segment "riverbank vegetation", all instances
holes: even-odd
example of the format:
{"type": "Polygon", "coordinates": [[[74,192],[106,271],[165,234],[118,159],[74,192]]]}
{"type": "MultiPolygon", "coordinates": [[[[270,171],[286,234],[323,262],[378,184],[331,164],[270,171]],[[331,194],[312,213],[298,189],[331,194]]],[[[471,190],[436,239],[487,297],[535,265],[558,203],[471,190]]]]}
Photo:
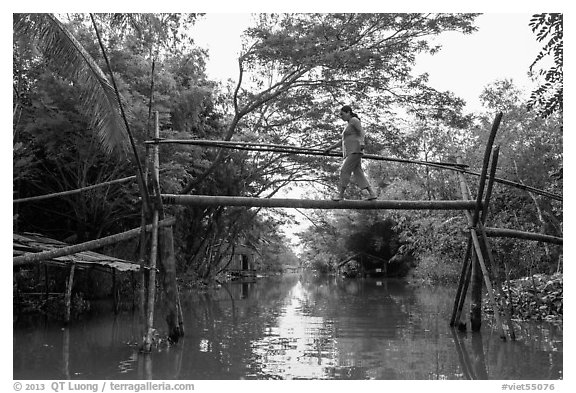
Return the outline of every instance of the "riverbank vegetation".
{"type": "MultiPolygon", "coordinates": [[[[14,199],[61,192],[135,175],[136,161],[145,162],[145,140],[150,139],[154,111],[158,111],[161,138],[231,140],[325,148],[338,139],[342,125],[335,113],[341,105],[352,103],[367,132],[367,153],[400,158],[455,162],[457,155],[478,172],[494,113],[505,113],[495,142],[501,145],[498,176],[562,196],[562,106],[549,97],[540,101],[534,93],[529,99],[509,80],[488,81],[482,96],[484,112],[466,113],[463,101],[452,93],[437,91],[428,85],[427,76],[412,74],[416,54],[437,51],[428,39],[449,30],[473,35],[475,14],[433,15],[381,14],[339,15],[259,15],[255,25],[246,31],[246,43],[238,60],[240,83],[211,81],[205,72],[208,53],[187,36],[201,14],[94,15],[136,143],[137,157],[126,149],[110,149],[95,130],[93,115],[100,107],[87,108],[81,105],[94,91],[59,62],[58,52],[43,44],[36,19],[16,14],[13,47],[13,181],[14,199]]],[[[339,262],[359,251],[389,261],[389,275],[410,276],[433,283],[457,281],[465,245],[466,217],[456,212],[396,211],[315,211],[306,214],[311,224],[299,234],[300,252],[297,258],[283,227],[297,220],[286,211],[241,208],[165,206],[165,214],[176,217],[175,238],[178,275],[187,282],[210,282],[223,273],[238,243],[254,248],[258,270],[281,273],[284,264],[334,273],[339,262]]],[[[301,189],[306,198],[325,198],[336,188],[338,159],[178,145],[161,145],[160,184],[163,193],[247,196],[265,198],[289,194],[290,188],[301,189]]],[[[73,244],[140,227],[140,193],[135,180],[41,201],[14,204],[14,232],[38,232],[73,244]]],[[[409,164],[365,160],[365,168],[381,199],[461,200],[455,173],[409,164]]],[[[498,184],[494,188],[488,220],[489,226],[524,230],[562,236],[563,202],[498,184]]],[[[501,266],[497,274],[512,280],[531,275],[561,272],[562,247],[508,239],[493,239],[494,253],[501,266]]],[[[58,18],[103,71],[108,69],[88,14],[69,14],[58,18]]],[[[128,260],[137,260],[138,244],[133,241],[105,251],[128,260]]],[[[533,20],[540,38],[548,19],[533,20]]],[[[475,191],[478,179],[470,176],[469,185],[475,191]]],[[[359,198],[358,190],[350,189],[348,198],[359,198]]]]}

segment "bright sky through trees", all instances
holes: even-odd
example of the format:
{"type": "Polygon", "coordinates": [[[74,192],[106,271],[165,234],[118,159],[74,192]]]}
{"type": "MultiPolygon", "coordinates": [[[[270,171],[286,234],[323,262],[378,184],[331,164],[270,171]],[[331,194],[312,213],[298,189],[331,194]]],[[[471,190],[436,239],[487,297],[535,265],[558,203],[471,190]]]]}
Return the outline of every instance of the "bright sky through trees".
{"type": "MultiPolygon", "coordinates": [[[[479,30],[471,35],[464,35],[460,33],[445,33],[434,39],[434,43],[444,47],[434,56],[423,55],[419,57],[415,69],[416,73],[429,72],[431,86],[442,91],[449,90],[466,100],[468,111],[477,111],[481,109],[478,97],[486,85],[500,79],[513,79],[516,85],[528,94],[533,86],[527,75],[529,67],[536,57],[541,46],[528,24],[532,13],[487,13],[478,17],[476,21],[479,30]]],[[[241,32],[249,25],[251,18],[249,13],[208,13],[196,23],[193,35],[198,45],[209,50],[208,71],[209,77],[224,80],[230,78],[236,81],[238,74],[237,58],[241,48],[241,32]]]]}

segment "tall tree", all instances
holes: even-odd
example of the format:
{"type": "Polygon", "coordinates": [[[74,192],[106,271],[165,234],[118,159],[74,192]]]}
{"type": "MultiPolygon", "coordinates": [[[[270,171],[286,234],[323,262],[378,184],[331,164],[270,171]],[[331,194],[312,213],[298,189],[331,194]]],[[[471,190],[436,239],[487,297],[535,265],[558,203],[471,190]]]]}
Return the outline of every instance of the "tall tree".
{"type": "Polygon", "coordinates": [[[557,13],[544,13],[533,15],[529,24],[535,34],[538,41],[545,44],[530,67],[530,72],[535,72],[537,66],[551,56],[552,58],[552,64],[546,69],[540,69],[538,74],[544,78],[544,82],[532,93],[528,105],[528,109],[536,109],[538,113],[545,117],[550,116],[553,112],[563,112],[563,14],[557,13]]]}
{"type": "MultiPolygon", "coordinates": [[[[326,127],[312,127],[320,122],[329,123],[335,107],[352,100],[372,116],[368,123],[382,124],[382,116],[393,105],[409,105],[417,103],[440,107],[449,105],[453,102],[448,96],[426,86],[427,75],[413,77],[410,72],[418,52],[435,52],[439,48],[430,46],[425,38],[449,30],[471,33],[476,29],[472,24],[476,15],[470,14],[260,14],[256,26],[247,30],[244,51],[239,60],[239,80],[232,97],[232,117],[224,137],[225,141],[231,139],[248,116],[261,116],[263,110],[274,115],[278,123],[293,120],[296,141],[303,137],[309,145],[318,145],[320,141],[326,142],[326,127]],[[309,124],[308,113],[313,113],[316,118],[309,124]]],[[[199,177],[190,181],[182,192],[187,193],[214,170],[222,157],[222,151],[215,162],[199,177]]],[[[264,137],[258,130],[254,130],[260,139],[264,137]]]]}

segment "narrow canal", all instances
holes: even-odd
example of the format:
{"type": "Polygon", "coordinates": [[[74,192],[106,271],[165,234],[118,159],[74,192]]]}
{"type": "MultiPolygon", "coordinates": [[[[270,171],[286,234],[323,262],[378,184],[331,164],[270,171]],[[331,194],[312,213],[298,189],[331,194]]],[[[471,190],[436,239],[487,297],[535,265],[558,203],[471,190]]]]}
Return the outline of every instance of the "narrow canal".
{"type": "MultiPolygon", "coordinates": [[[[266,379],[510,379],[554,380],[563,378],[563,339],[562,324],[527,322],[515,322],[518,340],[503,342],[492,328],[487,317],[480,334],[456,333],[448,325],[454,292],[452,288],[411,286],[396,280],[349,280],[294,274],[241,283],[235,282],[207,292],[190,291],[181,293],[186,335],[177,346],[162,345],[150,355],[140,355],[138,345],[138,315],[129,311],[115,315],[108,309],[96,310],[67,327],[44,318],[19,318],[14,324],[13,379],[181,379],[185,380],[266,379]]],[[[156,318],[160,331],[165,327],[160,309],[156,318]]]]}

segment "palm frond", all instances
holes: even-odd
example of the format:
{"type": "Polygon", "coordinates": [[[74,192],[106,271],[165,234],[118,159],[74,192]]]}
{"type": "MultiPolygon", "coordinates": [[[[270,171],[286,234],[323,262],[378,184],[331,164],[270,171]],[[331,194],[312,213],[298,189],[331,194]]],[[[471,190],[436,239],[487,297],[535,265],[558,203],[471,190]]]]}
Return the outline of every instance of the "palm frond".
{"type": "Polygon", "coordinates": [[[60,76],[82,87],[80,109],[90,120],[91,127],[97,135],[103,148],[107,153],[118,152],[126,152],[128,137],[127,131],[119,110],[119,104],[113,88],[106,76],[91,56],[58,19],[53,14],[39,13],[33,14],[14,14],[13,23],[13,30],[16,35],[26,35],[35,39],[37,46],[46,58],[59,72],[60,76]]]}

